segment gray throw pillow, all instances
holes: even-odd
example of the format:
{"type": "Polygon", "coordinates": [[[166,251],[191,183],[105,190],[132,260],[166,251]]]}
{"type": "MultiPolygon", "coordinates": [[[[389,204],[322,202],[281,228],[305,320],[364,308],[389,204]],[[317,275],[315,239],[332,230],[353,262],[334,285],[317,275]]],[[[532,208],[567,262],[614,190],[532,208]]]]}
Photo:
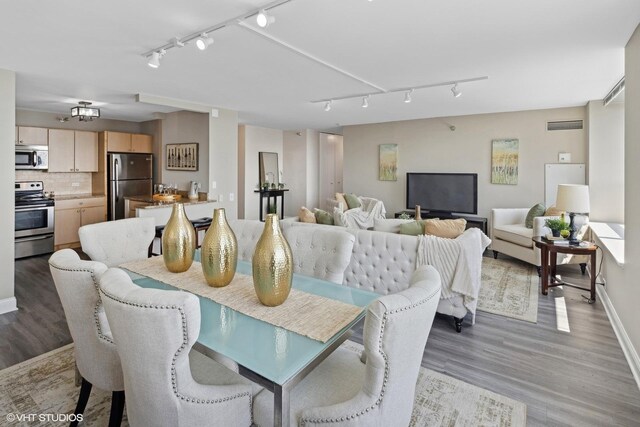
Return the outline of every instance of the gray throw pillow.
{"type": "Polygon", "coordinates": [[[314,212],[316,219],[317,224],[334,225],[334,220],[333,215],[326,211],[319,209],[315,209],[314,212]]]}
{"type": "Polygon", "coordinates": [[[424,234],[424,231],[422,223],[417,221],[414,221],[406,223],[400,225],[400,229],[399,234],[409,235],[413,235],[415,236],[419,235],[424,234]]]}
{"type": "Polygon", "coordinates": [[[531,208],[527,214],[525,221],[525,227],[531,229],[533,228],[533,223],[534,217],[543,216],[544,216],[546,209],[544,205],[540,203],[531,208]]]}
{"type": "Polygon", "coordinates": [[[361,203],[357,196],[354,194],[346,194],[345,192],[344,197],[348,205],[348,209],[352,209],[354,208],[361,207],[361,203]]]}

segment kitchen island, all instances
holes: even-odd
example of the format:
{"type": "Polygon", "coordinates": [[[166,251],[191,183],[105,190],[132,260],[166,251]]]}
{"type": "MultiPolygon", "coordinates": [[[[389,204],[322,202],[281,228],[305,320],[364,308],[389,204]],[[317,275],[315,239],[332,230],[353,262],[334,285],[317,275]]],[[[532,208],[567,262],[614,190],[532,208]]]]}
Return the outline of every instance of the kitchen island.
{"type": "MultiPolygon", "coordinates": [[[[154,200],[151,196],[134,196],[130,197],[125,197],[125,217],[154,217],[156,225],[165,225],[168,221],[171,214],[174,202],[162,202],[154,200]]],[[[195,219],[205,217],[212,217],[215,206],[216,200],[192,200],[184,197],[180,202],[184,205],[186,214],[189,219],[195,219]]]]}

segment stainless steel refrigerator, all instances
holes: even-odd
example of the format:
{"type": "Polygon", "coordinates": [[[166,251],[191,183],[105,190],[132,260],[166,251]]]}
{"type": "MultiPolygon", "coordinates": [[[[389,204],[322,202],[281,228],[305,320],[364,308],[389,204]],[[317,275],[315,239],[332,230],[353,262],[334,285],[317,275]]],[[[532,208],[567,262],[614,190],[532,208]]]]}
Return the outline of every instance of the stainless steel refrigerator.
{"type": "Polygon", "coordinates": [[[150,154],[140,154],[108,153],[108,220],[115,220],[125,218],[125,197],[140,196],[152,197],[152,170],[153,156],[150,154]]]}

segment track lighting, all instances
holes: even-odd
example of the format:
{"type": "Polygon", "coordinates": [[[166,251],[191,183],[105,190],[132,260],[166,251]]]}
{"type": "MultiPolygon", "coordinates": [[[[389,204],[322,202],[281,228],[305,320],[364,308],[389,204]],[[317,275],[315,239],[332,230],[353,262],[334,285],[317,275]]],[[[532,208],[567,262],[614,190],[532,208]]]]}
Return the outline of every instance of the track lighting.
{"type": "Polygon", "coordinates": [[[271,15],[267,14],[266,10],[261,10],[256,16],[256,22],[258,26],[262,28],[266,28],[271,24],[275,22],[275,17],[271,15]]]}
{"type": "Polygon", "coordinates": [[[410,90],[405,93],[404,103],[410,103],[412,100],[411,95],[413,91],[413,89],[410,90]]]}
{"type": "Polygon", "coordinates": [[[332,106],[332,100],[330,100],[325,103],[324,110],[325,111],[327,112],[331,110],[332,106]]]}
{"type": "Polygon", "coordinates": [[[452,92],[454,97],[457,98],[461,96],[462,94],[462,93],[458,88],[458,84],[456,83],[451,89],[452,92]]]}
{"type": "Polygon", "coordinates": [[[160,67],[160,61],[164,55],[166,51],[162,49],[163,50],[155,51],[150,55],[147,63],[149,67],[156,69],[160,67]]]}
{"type": "Polygon", "coordinates": [[[362,98],[362,108],[368,108],[369,104],[368,100],[369,100],[370,95],[368,95],[362,98]]]}
{"type": "Polygon", "coordinates": [[[196,45],[199,50],[206,50],[208,46],[209,46],[214,43],[214,39],[210,37],[209,37],[207,33],[202,33],[200,37],[196,40],[196,45]]]}

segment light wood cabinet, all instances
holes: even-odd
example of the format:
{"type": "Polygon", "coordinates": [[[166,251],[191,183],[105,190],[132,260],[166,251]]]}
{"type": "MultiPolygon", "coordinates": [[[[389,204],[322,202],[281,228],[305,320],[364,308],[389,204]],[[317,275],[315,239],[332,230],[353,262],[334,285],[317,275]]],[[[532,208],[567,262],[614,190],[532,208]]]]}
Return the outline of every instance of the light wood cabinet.
{"type": "Polygon", "coordinates": [[[30,127],[18,126],[16,129],[16,145],[48,145],[48,129],[44,128],[30,127]]]}
{"type": "Polygon", "coordinates": [[[108,131],[104,132],[108,152],[125,152],[148,153],[153,153],[152,141],[152,137],[149,135],[124,133],[108,131]]]}
{"type": "Polygon", "coordinates": [[[98,169],[98,138],[96,132],[79,131],[55,129],[49,129],[49,172],[96,172],[98,169]]]}
{"type": "Polygon", "coordinates": [[[63,200],[56,201],[55,210],[55,217],[54,244],[56,250],[67,247],[79,247],[79,241],[78,229],[82,226],[106,221],[107,214],[106,209],[106,198],[105,197],[94,198],[63,200]]]}

